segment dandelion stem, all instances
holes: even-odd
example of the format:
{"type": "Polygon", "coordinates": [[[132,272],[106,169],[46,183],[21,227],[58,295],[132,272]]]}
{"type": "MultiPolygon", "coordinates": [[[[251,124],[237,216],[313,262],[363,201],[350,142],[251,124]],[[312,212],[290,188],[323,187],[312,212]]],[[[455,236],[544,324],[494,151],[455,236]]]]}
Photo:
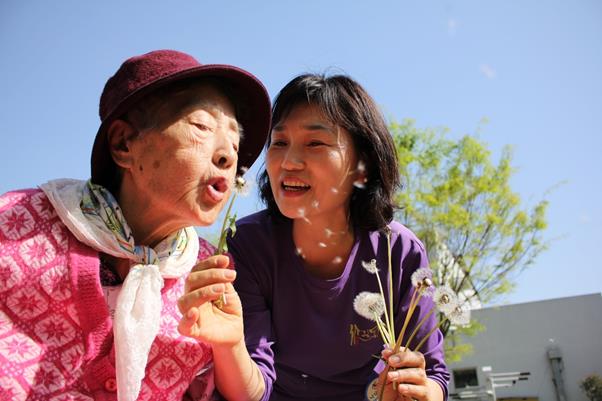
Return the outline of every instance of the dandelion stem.
{"type": "Polygon", "coordinates": [[[391,338],[394,339],[395,335],[394,319],[393,306],[393,281],[392,268],[391,247],[391,243],[390,239],[391,235],[391,231],[387,230],[386,234],[387,240],[388,264],[388,273],[389,295],[389,302],[390,324],[391,324],[390,329],[391,338]]]}
{"type": "Polygon", "coordinates": [[[375,313],[375,321],[377,325],[379,331],[384,343],[389,344],[392,340],[390,339],[382,321],[375,313]]]}
{"type": "Polygon", "coordinates": [[[226,239],[227,232],[226,227],[228,219],[229,221],[230,214],[234,201],[236,197],[236,191],[232,195],[232,196],[225,215],[223,221],[222,226],[220,232],[220,236],[217,248],[215,255],[220,255],[224,253],[224,247],[226,239]]]}
{"type": "Polygon", "coordinates": [[[385,318],[387,333],[387,338],[389,338],[389,340],[385,342],[390,346],[393,346],[394,332],[392,331],[392,327],[389,318],[388,314],[386,311],[386,306],[384,292],[381,280],[377,270],[375,273],[379,287],[379,289],[382,299],[383,303],[385,303],[385,318]]]}
{"type": "Polygon", "coordinates": [[[438,322],[438,324],[433,327],[418,344],[415,349],[415,350],[413,351],[418,352],[421,347],[425,342],[441,325],[444,320],[438,322]]]}
{"type": "Polygon", "coordinates": [[[433,314],[435,308],[431,308],[426,315],[425,315],[414,329],[411,334],[406,343],[404,347],[404,351],[408,349],[411,342],[417,333],[420,328],[429,317],[433,314]]]}

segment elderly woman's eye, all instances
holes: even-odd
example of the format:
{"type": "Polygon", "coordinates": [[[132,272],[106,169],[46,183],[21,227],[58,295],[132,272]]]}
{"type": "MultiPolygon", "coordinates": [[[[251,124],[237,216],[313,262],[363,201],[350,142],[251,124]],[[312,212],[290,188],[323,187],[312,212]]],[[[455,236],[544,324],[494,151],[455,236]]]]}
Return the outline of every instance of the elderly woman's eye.
{"type": "Polygon", "coordinates": [[[196,122],[192,124],[200,130],[205,131],[209,131],[210,129],[207,125],[200,123],[196,122]]]}

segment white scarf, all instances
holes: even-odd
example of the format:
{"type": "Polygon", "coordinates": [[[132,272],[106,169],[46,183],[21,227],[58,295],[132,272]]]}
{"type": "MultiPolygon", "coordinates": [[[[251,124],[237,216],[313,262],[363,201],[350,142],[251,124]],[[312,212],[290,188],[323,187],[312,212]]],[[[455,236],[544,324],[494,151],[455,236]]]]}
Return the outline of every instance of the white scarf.
{"type": "Polygon", "coordinates": [[[40,186],[54,207],[60,219],[78,240],[96,250],[120,258],[131,260],[131,266],[118,297],[113,325],[114,332],[118,401],[135,401],[138,396],[144,376],[150,348],[158,332],[162,307],[161,291],[165,278],[177,278],[190,271],[196,262],[199,249],[198,236],[192,227],[185,228],[165,239],[154,248],[135,245],[131,231],[112,195],[104,188],[85,181],[62,179],[49,182],[40,186]]]}

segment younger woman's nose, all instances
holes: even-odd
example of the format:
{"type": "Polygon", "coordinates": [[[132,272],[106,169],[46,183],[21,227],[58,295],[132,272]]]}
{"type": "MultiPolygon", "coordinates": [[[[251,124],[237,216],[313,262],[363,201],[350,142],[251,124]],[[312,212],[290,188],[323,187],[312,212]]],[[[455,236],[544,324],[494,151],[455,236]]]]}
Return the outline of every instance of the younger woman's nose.
{"type": "Polygon", "coordinates": [[[303,159],[297,150],[292,147],[290,147],[285,153],[281,163],[282,168],[289,170],[297,170],[303,168],[304,164],[303,159]]]}

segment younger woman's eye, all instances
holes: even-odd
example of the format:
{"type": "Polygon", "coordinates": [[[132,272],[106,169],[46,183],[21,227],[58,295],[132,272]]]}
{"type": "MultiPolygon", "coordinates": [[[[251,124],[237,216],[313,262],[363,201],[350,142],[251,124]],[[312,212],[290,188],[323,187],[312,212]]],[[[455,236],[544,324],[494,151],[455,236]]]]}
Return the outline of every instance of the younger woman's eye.
{"type": "Polygon", "coordinates": [[[282,140],[273,140],[270,145],[270,147],[281,147],[286,146],[286,142],[282,140]]]}
{"type": "Polygon", "coordinates": [[[308,146],[313,147],[322,146],[320,145],[325,145],[325,143],[320,141],[315,140],[308,142],[308,146]]]}

